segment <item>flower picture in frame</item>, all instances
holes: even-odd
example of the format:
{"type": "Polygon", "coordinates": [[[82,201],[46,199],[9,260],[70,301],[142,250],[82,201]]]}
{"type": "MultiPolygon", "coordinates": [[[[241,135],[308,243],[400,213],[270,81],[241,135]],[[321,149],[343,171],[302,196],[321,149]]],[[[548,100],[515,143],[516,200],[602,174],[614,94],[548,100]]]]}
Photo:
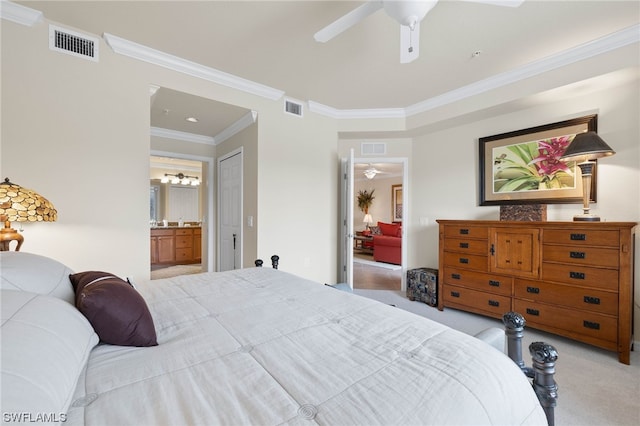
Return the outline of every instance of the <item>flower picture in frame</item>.
{"type": "MultiPolygon", "coordinates": [[[[582,203],[582,181],[579,167],[573,162],[564,162],[559,160],[577,133],[597,130],[597,114],[503,134],[480,138],[479,143],[480,177],[480,205],[537,204],[562,203],[582,203]]],[[[595,202],[596,178],[592,179],[591,201],[595,202]]]]}
{"type": "Polygon", "coordinates": [[[392,186],[392,222],[401,222],[403,217],[403,207],[402,203],[403,199],[402,188],[402,184],[396,184],[392,186]]]}

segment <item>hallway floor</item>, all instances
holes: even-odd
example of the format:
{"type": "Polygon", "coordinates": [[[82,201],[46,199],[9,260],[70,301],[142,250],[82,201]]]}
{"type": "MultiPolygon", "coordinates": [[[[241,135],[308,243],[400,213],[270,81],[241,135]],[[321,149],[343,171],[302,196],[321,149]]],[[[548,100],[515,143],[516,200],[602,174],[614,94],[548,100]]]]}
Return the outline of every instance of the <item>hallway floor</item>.
{"type": "Polygon", "coordinates": [[[355,289],[388,290],[400,291],[401,287],[401,283],[402,269],[393,270],[382,267],[374,266],[362,263],[354,262],[353,265],[353,281],[355,289]]]}

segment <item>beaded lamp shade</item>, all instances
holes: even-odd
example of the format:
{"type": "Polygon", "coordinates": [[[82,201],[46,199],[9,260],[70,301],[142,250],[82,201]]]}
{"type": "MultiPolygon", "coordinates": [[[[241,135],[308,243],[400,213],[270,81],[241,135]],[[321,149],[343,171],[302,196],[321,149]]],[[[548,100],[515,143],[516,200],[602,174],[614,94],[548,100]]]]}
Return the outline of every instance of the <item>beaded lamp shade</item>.
{"type": "Polygon", "coordinates": [[[6,177],[4,182],[0,183],[0,221],[4,222],[4,228],[0,230],[0,250],[8,250],[10,241],[19,241],[15,251],[18,251],[23,242],[23,237],[10,227],[11,222],[24,222],[57,221],[57,212],[52,203],[37,193],[31,190],[22,187],[9,181],[6,177]]]}

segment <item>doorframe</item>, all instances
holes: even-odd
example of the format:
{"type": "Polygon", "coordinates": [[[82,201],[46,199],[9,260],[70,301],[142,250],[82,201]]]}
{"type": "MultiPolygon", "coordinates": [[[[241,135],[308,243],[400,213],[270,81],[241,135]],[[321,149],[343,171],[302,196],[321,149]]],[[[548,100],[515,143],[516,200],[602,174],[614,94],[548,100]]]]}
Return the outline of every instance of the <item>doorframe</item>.
{"type": "MultiPolygon", "coordinates": [[[[203,224],[206,225],[206,238],[203,238],[203,252],[207,254],[202,259],[202,272],[214,271],[214,254],[216,250],[214,243],[215,239],[215,227],[211,225],[214,223],[214,158],[210,157],[166,151],[155,150],[151,149],[149,155],[197,161],[207,164],[206,179],[203,179],[207,189],[206,194],[207,201],[204,207],[203,212],[204,219],[203,224]]],[[[205,177],[205,172],[202,176],[205,177]]]]}
{"type": "MultiPolygon", "coordinates": [[[[407,229],[410,222],[409,177],[409,161],[408,157],[358,157],[353,159],[352,170],[356,164],[371,163],[393,163],[402,165],[402,193],[403,213],[402,222],[401,261],[401,266],[402,270],[401,277],[401,291],[406,291],[407,250],[407,229]]],[[[353,261],[348,267],[353,269],[353,261]]],[[[355,203],[352,196],[351,203],[355,203]]],[[[353,216],[349,220],[353,221],[353,216]]]]}
{"type": "MultiPolygon", "coordinates": [[[[220,163],[236,155],[240,154],[240,222],[239,230],[240,252],[240,268],[243,264],[244,240],[244,230],[243,232],[244,224],[244,155],[243,148],[242,146],[216,158],[217,166],[217,173],[218,177],[217,184],[217,217],[220,218],[221,203],[219,198],[221,181],[220,174],[220,163]]],[[[216,228],[217,232],[216,247],[218,248],[216,257],[217,261],[217,272],[220,268],[220,252],[219,248],[221,243],[220,238],[221,234],[220,227],[220,220],[218,220],[216,228]]]]}

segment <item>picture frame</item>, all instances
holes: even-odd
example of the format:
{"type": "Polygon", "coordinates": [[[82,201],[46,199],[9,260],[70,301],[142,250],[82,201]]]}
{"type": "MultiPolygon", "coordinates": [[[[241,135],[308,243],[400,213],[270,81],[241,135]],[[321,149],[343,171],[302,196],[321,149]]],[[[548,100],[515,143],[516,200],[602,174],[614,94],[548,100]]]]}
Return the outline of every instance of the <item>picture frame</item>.
{"type": "MultiPolygon", "coordinates": [[[[597,114],[577,118],[496,135],[479,138],[479,205],[484,206],[494,205],[583,203],[582,179],[580,171],[575,162],[562,163],[559,159],[577,133],[589,131],[597,131],[597,114]]],[[[596,202],[597,176],[593,173],[591,188],[591,202],[596,202]]]]}
{"type": "Polygon", "coordinates": [[[392,222],[402,222],[403,212],[403,207],[402,202],[403,198],[402,189],[402,184],[392,185],[392,192],[391,196],[392,202],[392,222]]]}

